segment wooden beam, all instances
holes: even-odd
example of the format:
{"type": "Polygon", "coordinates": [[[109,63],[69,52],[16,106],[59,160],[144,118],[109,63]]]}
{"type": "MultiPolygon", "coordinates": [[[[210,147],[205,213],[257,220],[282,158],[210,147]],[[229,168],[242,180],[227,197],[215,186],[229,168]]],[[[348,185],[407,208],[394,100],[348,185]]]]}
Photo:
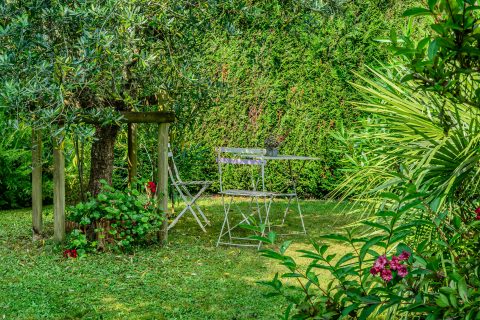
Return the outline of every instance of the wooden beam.
{"type": "MultiPolygon", "coordinates": [[[[175,113],[170,111],[143,112],[122,111],[118,114],[124,117],[118,121],[121,123],[170,123],[175,122],[175,113]]],[[[97,119],[86,116],[79,115],[75,120],[75,123],[97,124],[101,124],[104,122],[100,119],[97,119]]],[[[56,121],[59,125],[63,125],[65,123],[64,119],[60,119],[56,121]]]]}
{"type": "Polygon", "coordinates": [[[119,112],[125,118],[120,121],[122,122],[127,123],[171,123],[175,121],[175,113],[168,111],[160,111],[156,112],[119,112]]]}
{"type": "Polygon", "coordinates": [[[33,240],[40,239],[43,227],[42,214],[42,140],[41,131],[33,129],[32,132],[32,222],[33,240]]]}
{"type": "Polygon", "coordinates": [[[63,150],[63,140],[59,139],[55,139],[54,146],[53,154],[54,158],[54,172],[53,176],[54,184],[54,193],[53,197],[54,205],[54,240],[57,242],[63,242],[65,239],[65,162],[63,150]]]}
{"type": "Polygon", "coordinates": [[[131,186],[132,181],[136,179],[137,175],[137,125],[134,123],[129,123],[128,126],[128,181],[131,186]]]}
{"type": "Polygon", "coordinates": [[[158,131],[158,162],[157,179],[158,183],[157,188],[157,207],[164,217],[164,219],[161,232],[159,232],[159,239],[162,245],[167,244],[168,240],[168,221],[167,217],[168,205],[168,144],[169,138],[168,134],[169,128],[169,123],[160,123],[158,131]]]}

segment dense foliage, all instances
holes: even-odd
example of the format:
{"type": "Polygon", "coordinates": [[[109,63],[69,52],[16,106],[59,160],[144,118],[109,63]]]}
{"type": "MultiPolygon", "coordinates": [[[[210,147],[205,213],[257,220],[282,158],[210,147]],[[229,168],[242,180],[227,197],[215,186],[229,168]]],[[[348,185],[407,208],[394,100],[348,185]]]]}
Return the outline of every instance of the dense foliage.
{"type": "MultiPolygon", "coordinates": [[[[31,140],[31,130],[21,122],[15,120],[7,119],[0,110],[0,209],[25,207],[31,205],[31,154],[30,150],[31,140]]],[[[51,160],[51,144],[47,141],[44,147],[43,152],[45,168],[43,183],[43,193],[44,203],[49,203],[52,199],[52,173],[50,169],[51,160]]]]}
{"type": "MultiPolygon", "coordinates": [[[[155,2],[142,0],[62,1],[29,0],[1,2],[0,8],[0,106],[5,114],[45,131],[45,136],[61,136],[72,129],[73,124],[96,121],[91,151],[89,190],[96,195],[99,191],[101,178],[111,183],[113,170],[113,147],[118,131],[119,111],[175,110],[178,119],[186,119],[212,101],[211,97],[216,91],[216,79],[203,58],[208,26],[204,19],[210,7],[206,4],[194,7],[188,2],[169,1],[155,2]]],[[[76,135],[82,135],[83,130],[74,130],[76,135]]],[[[56,144],[60,145],[64,138],[60,137],[56,144]]]]}
{"type": "MultiPolygon", "coordinates": [[[[379,46],[374,39],[387,36],[391,27],[401,29],[403,23],[401,15],[411,1],[264,1],[259,2],[234,0],[217,4],[217,18],[211,21],[216,35],[209,41],[211,49],[208,58],[216,65],[224,87],[223,95],[218,97],[218,104],[198,118],[194,130],[184,139],[185,150],[206,148],[211,154],[206,160],[210,165],[200,164],[200,170],[208,180],[216,180],[213,150],[214,146],[263,147],[265,139],[272,135],[283,140],[280,152],[284,154],[319,156],[323,160],[306,164],[298,190],[306,195],[322,196],[333,188],[340,177],[338,155],[332,151],[337,148],[337,142],[329,135],[342,123],[349,127],[357,120],[360,113],[351,107],[349,101],[362,99],[358,92],[347,83],[357,78],[351,71],[364,72],[366,64],[374,64],[387,58],[387,47],[379,46]],[[224,25],[229,26],[225,32],[224,25]]],[[[271,174],[275,179],[274,184],[282,184],[282,174],[271,174]]],[[[272,161],[272,170],[284,170],[272,161]]],[[[184,170],[199,170],[190,166],[184,170]]]]}
{"type": "MultiPolygon", "coordinates": [[[[408,16],[422,16],[431,25],[428,35],[420,41],[411,38],[414,33],[410,32],[397,36],[396,32],[392,32],[393,51],[397,54],[404,57],[408,62],[409,71],[402,81],[412,81],[425,91],[432,91],[457,103],[466,104],[480,109],[480,31],[479,8],[477,0],[457,0],[453,1],[437,0],[428,0],[428,7],[417,7],[407,10],[403,15],[408,16]]],[[[446,127],[450,126],[448,115],[440,119],[446,127]]]]}
{"type": "Polygon", "coordinates": [[[4,122],[0,129],[0,208],[11,208],[28,206],[31,198],[30,193],[31,188],[30,185],[30,157],[29,149],[24,147],[29,141],[28,137],[22,136],[22,133],[26,133],[26,130],[15,132],[12,127],[8,126],[0,113],[0,122],[4,122]]]}
{"type": "MultiPolygon", "coordinates": [[[[478,78],[474,60],[477,51],[467,49],[478,36],[470,31],[473,16],[478,21],[480,7],[473,1],[428,1],[429,8],[414,8],[406,11],[405,16],[435,13],[436,24],[430,26],[437,32],[442,27],[444,38],[432,40],[428,37],[408,46],[416,48],[415,61],[395,61],[395,67],[386,66],[384,70],[372,71],[370,79],[361,77],[363,84],[353,84],[364,96],[364,101],[354,104],[369,116],[355,131],[341,130],[335,135],[345,148],[349,165],[344,166],[349,175],[336,191],[347,197],[353,196],[366,204],[364,218],[346,230],[346,234],[333,234],[322,238],[339,240],[352,246],[352,252],[336,260],[336,256],[327,254],[328,247],[314,244],[315,251],[300,251],[313,262],[302,273],[294,260],[285,254],[288,242],[278,250],[265,250],[264,255],[278,260],[290,270],[283,278],[296,278],[301,284],[302,298],[294,297],[291,308],[287,310],[286,318],[351,318],[366,319],[372,315],[389,318],[448,319],[478,319],[480,315],[479,273],[480,231],[480,203],[478,189],[478,177],[480,172],[478,108],[464,98],[466,94],[476,96],[478,89],[478,78]],[[446,81],[443,87],[405,83],[420,76],[436,80],[434,74],[446,81]],[[334,278],[325,289],[316,279],[319,269],[327,270],[334,278]],[[471,24],[465,28],[455,24],[455,20],[471,24]],[[458,37],[462,32],[467,43],[458,42],[458,37]],[[459,47],[447,45],[455,42],[459,47]]],[[[266,283],[278,292],[290,297],[277,276],[273,281],[266,283]]],[[[394,50],[408,56],[408,51],[395,46],[394,50]]],[[[271,242],[272,237],[263,241],[271,242]]]]}
{"type": "Polygon", "coordinates": [[[148,236],[160,229],[162,222],[162,215],[156,208],[152,199],[140,193],[136,184],[124,191],[117,190],[111,187],[104,181],[103,191],[97,197],[81,203],[70,209],[68,219],[75,223],[75,228],[69,236],[68,249],[75,249],[81,254],[89,251],[102,250],[116,250],[127,251],[131,250],[133,245],[145,242],[148,236]]]}
{"type": "MultiPolygon", "coordinates": [[[[287,252],[290,241],[283,243],[278,250],[267,249],[262,251],[264,256],[277,260],[288,269],[280,278],[297,280],[299,286],[284,286],[277,274],[272,281],[261,282],[274,289],[273,294],[285,295],[291,303],[285,314],[285,319],[366,319],[371,316],[383,316],[388,319],[404,318],[413,319],[478,319],[480,315],[480,295],[479,288],[480,261],[477,256],[480,249],[480,208],[476,215],[472,211],[466,224],[459,219],[452,222],[448,221],[450,212],[434,213],[424,199],[426,195],[418,192],[415,185],[405,181],[401,196],[384,193],[385,205],[383,209],[358,225],[370,228],[368,235],[358,227],[347,230],[347,234],[329,234],[321,237],[322,240],[336,240],[351,246],[352,251],[342,256],[331,252],[328,244],[313,242],[313,251],[299,250],[303,257],[312,261],[306,266],[299,265],[287,252]],[[332,276],[327,285],[319,282],[319,273],[324,269],[332,276]],[[421,233],[430,229],[438,235],[428,239],[421,233]]],[[[265,242],[272,244],[274,237],[270,236],[265,242]]]]}
{"type": "MultiPolygon", "coordinates": [[[[206,66],[199,62],[203,48],[202,43],[196,40],[205,30],[200,20],[204,7],[198,8],[182,2],[165,2],[109,0],[99,1],[57,1],[30,0],[24,2],[10,1],[0,5],[0,38],[3,44],[0,50],[1,90],[0,105],[16,117],[22,116],[28,121],[36,120],[47,124],[60,117],[70,125],[79,113],[87,113],[89,117],[98,118],[104,124],[111,123],[116,120],[113,110],[137,109],[141,110],[158,109],[160,104],[171,107],[172,101],[182,100],[185,93],[207,88],[209,84],[197,69],[206,66]]],[[[176,111],[180,114],[189,107],[185,104],[176,111]]],[[[197,97],[197,107],[205,100],[197,97]]],[[[213,93],[213,89],[208,92],[200,90],[205,95],[213,93]]]]}
{"type": "MultiPolygon", "coordinates": [[[[406,3],[385,0],[352,2],[340,1],[286,1],[248,2],[238,0],[227,2],[199,2],[194,6],[188,1],[153,3],[146,1],[54,2],[32,0],[24,2],[9,2],[0,5],[0,35],[3,45],[0,49],[0,106],[9,114],[40,127],[64,116],[68,124],[65,129],[74,134],[66,150],[73,165],[68,171],[67,187],[80,194],[88,178],[91,129],[72,124],[82,115],[112,123],[117,120],[111,109],[151,110],[161,104],[176,111],[178,121],[172,131],[172,139],[182,172],[186,177],[216,181],[213,147],[221,145],[242,146],[263,146],[265,138],[272,135],[283,140],[281,153],[321,156],[323,161],[307,164],[298,191],[308,195],[320,196],[332,189],[339,175],[338,157],[331,151],[338,143],[328,135],[343,121],[348,127],[359,115],[346,102],[360,97],[346,82],[355,78],[351,70],[363,71],[363,64],[385,59],[387,51],[375,45],[374,38],[388,34],[389,27],[401,25],[398,19],[406,3]],[[77,172],[81,153],[70,153],[76,140],[85,148],[82,173],[77,172]]],[[[141,128],[142,147],[139,151],[141,172],[150,178],[154,173],[151,164],[155,162],[155,128],[141,128]]],[[[117,187],[125,186],[126,144],[121,140],[116,146],[116,156],[114,182],[117,187]]],[[[44,136],[60,134],[62,129],[48,125],[44,136]]],[[[282,175],[272,174],[274,184],[283,184],[282,175]]],[[[73,201],[80,198],[69,192],[73,201]]],[[[272,170],[282,170],[273,164],[272,170]]]]}

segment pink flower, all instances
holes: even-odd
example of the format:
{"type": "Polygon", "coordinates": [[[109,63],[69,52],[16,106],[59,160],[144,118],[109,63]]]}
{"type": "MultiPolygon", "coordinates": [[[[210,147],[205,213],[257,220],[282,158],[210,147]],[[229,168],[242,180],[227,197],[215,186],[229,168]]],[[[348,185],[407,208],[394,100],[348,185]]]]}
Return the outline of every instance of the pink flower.
{"type": "Polygon", "coordinates": [[[384,269],[387,264],[388,266],[389,262],[385,255],[382,255],[377,258],[374,264],[374,267],[378,269],[384,269]]]}
{"type": "Polygon", "coordinates": [[[480,207],[479,207],[477,208],[476,208],[475,212],[478,216],[480,213],[480,207]]]}
{"type": "Polygon", "coordinates": [[[373,275],[374,275],[378,274],[382,269],[381,268],[373,267],[370,269],[370,273],[373,275]]]}
{"type": "Polygon", "coordinates": [[[384,281],[388,282],[393,279],[392,274],[392,273],[390,269],[383,269],[381,272],[381,277],[384,281]]]}
{"type": "Polygon", "coordinates": [[[390,262],[390,269],[394,270],[398,270],[398,269],[401,265],[401,261],[398,257],[394,255],[393,257],[392,255],[392,258],[390,262]]]}
{"type": "Polygon", "coordinates": [[[403,278],[408,274],[408,271],[406,266],[404,265],[400,265],[398,269],[397,270],[398,275],[403,278]]]}
{"type": "Polygon", "coordinates": [[[400,257],[398,257],[400,261],[408,260],[411,254],[410,252],[404,250],[399,256],[400,257]]]}

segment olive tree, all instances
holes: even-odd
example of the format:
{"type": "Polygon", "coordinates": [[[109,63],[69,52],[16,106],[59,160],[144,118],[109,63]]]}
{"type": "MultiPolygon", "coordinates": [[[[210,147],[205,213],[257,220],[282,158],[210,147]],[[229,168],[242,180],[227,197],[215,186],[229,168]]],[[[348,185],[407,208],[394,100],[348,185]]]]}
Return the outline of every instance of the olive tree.
{"type": "MultiPolygon", "coordinates": [[[[76,0],[72,1],[52,0],[33,0],[19,1],[13,0],[0,4],[0,103],[8,114],[40,127],[55,128],[53,134],[58,135],[72,123],[88,117],[97,122],[91,153],[90,192],[95,196],[100,190],[100,179],[111,182],[113,167],[113,148],[119,128],[117,111],[135,110],[144,111],[172,108],[181,116],[187,116],[192,112],[174,102],[183,99],[192,92],[203,92],[195,107],[208,105],[212,82],[202,63],[202,54],[208,26],[203,21],[208,5],[194,5],[187,1],[109,0],[76,0]]],[[[183,104],[188,107],[194,104],[183,104]]]]}

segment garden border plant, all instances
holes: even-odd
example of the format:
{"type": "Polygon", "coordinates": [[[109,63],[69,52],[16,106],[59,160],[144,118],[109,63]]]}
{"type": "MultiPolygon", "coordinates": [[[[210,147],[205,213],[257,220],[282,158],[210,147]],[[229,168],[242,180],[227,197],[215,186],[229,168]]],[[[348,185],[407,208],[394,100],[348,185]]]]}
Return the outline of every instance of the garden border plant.
{"type": "MultiPolygon", "coordinates": [[[[276,260],[288,270],[279,277],[278,272],[273,280],[259,282],[274,289],[270,295],[284,295],[291,304],[284,313],[283,319],[366,319],[372,315],[383,316],[389,319],[397,318],[440,319],[480,319],[480,260],[475,257],[479,250],[480,208],[470,214],[470,221],[465,224],[458,219],[450,223],[448,212],[434,214],[430,205],[424,201],[425,195],[407,180],[403,186],[401,195],[390,193],[383,194],[385,208],[351,229],[347,229],[345,234],[327,234],[320,239],[339,241],[350,246],[352,251],[340,257],[328,252],[330,245],[312,240],[313,251],[296,250],[312,262],[302,268],[287,251],[291,241],[286,241],[276,249],[265,249],[261,251],[263,256],[276,260]],[[326,270],[333,279],[327,284],[319,283],[319,270],[326,270]],[[425,229],[435,229],[439,236],[435,239],[424,238],[421,233],[425,229]],[[296,285],[285,285],[281,279],[294,279],[296,285]],[[428,213],[431,219],[424,218],[424,213],[428,213]]],[[[271,233],[268,238],[261,239],[264,243],[272,245],[276,236],[271,233]]]]}
{"type": "Polygon", "coordinates": [[[154,188],[151,182],[147,184],[146,181],[133,182],[129,188],[124,191],[115,189],[102,180],[102,191],[96,197],[92,197],[87,201],[70,208],[68,217],[75,229],[68,235],[67,250],[75,250],[79,255],[100,250],[131,251],[134,246],[152,240],[152,235],[161,230],[164,217],[157,209],[153,197],[154,188]],[[146,185],[147,194],[143,194],[138,191],[138,187],[146,185]]]}
{"type": "MultiPolygon", "coordinates": [[[[352,84],[366,96],[365,102],[355,104],[369,115],[359,132],[351,134],[344,131],[336,135],[350,153],[348,157],[350,177],[339,186],[338,191],[369,203],[364,219],[342,234],[324,235],[323,239],[340,241],[351,246],[352,252],[336,259],[336,254],[328,254],[329,245],[313,242],[314,251],[298,250],[311,261],[304,271],[286,251],[290,243],[286,241],[278,250],[268,249],[261,251],[264,256],[280,261],[288,270],[281,278],[295,278],[299,286],[286,287],[277,275],[273,280],[263,283],[274,289],[274,294],[284,294],[292,303],[283,316],[287,319],[340,319],[344,318],[365,319],[372,316],[382,316],[386,318],[447,319],[480,319],[480,241],[480,197],[478,192],[480,133],[478,119],[478,98],[480,91],[478,79],[479,34],[478,27],[480,7],[475,0],[428,0],[428,8],[413,8],[406,11],[403,16],[429,16],[432,21],[432,33],[417,43],[412,38],[412,34],[398,36],[394,30],[391,34],[392,50],[407,60],[404,66],[388,67],[382,72],[371,70],[375,79],[362,78],[364,85],[352,84]],[[319,283],[317,273],[319,269],[328,271],[333,278],[326,287],[319,283]]],[[[271,235],[261,241],[272,244],[275,236],[271,235]]]]}

